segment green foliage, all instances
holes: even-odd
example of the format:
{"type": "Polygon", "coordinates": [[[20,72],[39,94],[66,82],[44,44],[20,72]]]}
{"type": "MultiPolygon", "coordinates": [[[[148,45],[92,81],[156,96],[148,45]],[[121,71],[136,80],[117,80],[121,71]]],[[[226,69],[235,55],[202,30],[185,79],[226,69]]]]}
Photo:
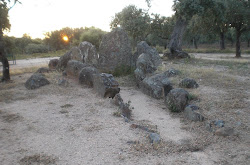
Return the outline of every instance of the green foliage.
{"type": "Polygon", "coordinates": [[[24,34],[22,38],[16,38],[15,41],[16,50],[21,53],[25,53],[25,48],[28,44],[32,43],[32,40],[30,36],[26,34],[24,34]]]}
{"type": "Polygon", "coordinates": [[[146,39],[147,43],[153,46],[159,45],[160,46],[164,46],[165,48],[167,47],[167,43],[170,37],[170,36],[175,24],[175,17],[161,17],[160,15],[156,14],[152,14],[150,25],[150,29],[149,34],[148,34],[146,39]]]}
{"type": "Polygon", "coordinates": [[[9,30],[11,25],[10,25],[8,17],[8,12],[9,10],[6,3],[2,3],[0,0],[0,29],[1,31],[8,30],[9,30]]]}
{"type": "Polygon", "coordinates": [[[189,101],[194,100],[198,100],[198,96],[194,94],[189,93],[188,95],[188,99],[189,101]]]}
{"type": "Polygon", "coordinates": [[[47,46],[46,46],[43,44],[35,44],[31,43],[33,44],[29,44],[25,47],[25,51],[27,54],[42,53],[48,53],[48,50],[47,46]]]}
{"type": "Polygon", "coordinates": [[[83,34],[80,35],[80,42],[87,41],[93,44],[97,49],[98,51],[103,35],[104,35],[107,33],[105,32],[100,29],[93,27],[89,28],[85,28],[85,31],[81,33],[83,34]]]}
{"type": "Polygon", "coordinates": [[[150,18],[147,12],[143,11],[142,9],[138,9],[137,7],[133,5],[130,5],[126,7],[120,12],[115,14],[115,16],[110,24],[111,29],[118,27],[122,27],[128,34],[133,40],[133,46],[135,46],[138,40],[139,41],[145,40],[145,39],[148,34],[149,34],[150,26],[150,18]]]}
{"type": "Polygon", "coordinates": [[[124,76],[128,75],[133,74],[133,73],[135,69],[135,68],[125,65],[119,65],[121,66],[117,66],[112,74],[116,77],[124,76]]]}

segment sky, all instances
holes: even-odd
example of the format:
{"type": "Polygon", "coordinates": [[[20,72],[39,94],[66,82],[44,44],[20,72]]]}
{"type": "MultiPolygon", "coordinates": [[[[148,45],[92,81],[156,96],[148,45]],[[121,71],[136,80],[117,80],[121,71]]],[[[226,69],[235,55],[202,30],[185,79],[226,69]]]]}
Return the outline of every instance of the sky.
{"type": "MultiPolygon", "coordinates": [[[[143,9],[148,9],[145,0],[20,0],[23,4],[16,4],[9,12],[9,19],[11,24],[11,28],[10,32],[5,32],[5,34],[9,36],[22,37],[25,33],[29,35],[33,38],[44,38],[44,33],[56,30],[60,30],[64,27],[78,28],[83,27],[89,27],[94,26],[101,29],[106,31],[110,31],[109,25],[113,17],[125,7],[131,4],[143,9]]],[[[172,10],[173,0],[152,0],[152,6],[149,11],[151,13],[156,13],[162,16],[170,16],[175,13],[172,10]]]]}

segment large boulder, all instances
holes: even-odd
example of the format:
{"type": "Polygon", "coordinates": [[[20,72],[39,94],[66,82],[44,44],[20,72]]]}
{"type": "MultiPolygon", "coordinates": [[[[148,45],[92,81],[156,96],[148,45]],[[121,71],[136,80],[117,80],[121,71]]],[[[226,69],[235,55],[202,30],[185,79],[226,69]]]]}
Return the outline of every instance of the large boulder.
{"type": "Polygon", "coordinates": [[[199,113],[198,110],[200,108],[194,105],[189,105],[185,108],[184,112],[184,116],[188,119],[192,121],[204,121],[204,116],[199,113]]]}
{"type": "Polygon", "coordinates": [[[184,110],[188,103],[188,98],[189,94],[186,90],[178,88],[174,89],[172,89],[167,95],[165,99],[165,102],[169,110],[173,112],[179,112],[184,111],[184,110]]]}
{"type": "Polygon", "coordinates": [[[170,82],[165,74],[157,74],[149,77],[147,77],[140,83],[140,87],[143,92],[148,95],[154,98],[158,99],[162,98],[170,92],[173,88],[170,82]]]}
{"type": "Polygon", "coordinates": [[[93,77],[93,87],[96,92],[102,97],[107,97],[114,98],[116,94],[118,94],[120,91],[119,85],[117,81],[114,78],[112,74],[102,73],[100,74],[94,74],[93,77]]]}
{"type": "Polygon", "coordinates": [[[68,61],[66,69],[66,72],[67,76],[75,77],[78,78],[79,76],[80,71],[85,67],[87,67],[90,65],[80,62],[81,61],[71,60],[69,61],[68,61]]]}
{"type": "Polygon", "coordinates": [[[137,83],[138,86],[139,85],[141,81],[149,75],[153,73],[157,70],[157,68],[162,62],[160,57],[158,53],[155,48],[150,47],[145,41],[141,41],[143,42],[138,43],[137,48],[137,52],[134,54],[138,55],[139,53],[139,56],[136,63],[136,70],[134,71],[137,83]]]}
{"type": "Polygon", "coordinates": [[[190,78],[185,78],[180,82],[179,86],[185,88],[198,88],[199,86],[195,80],[190,78]]]}
{"type": "Polygon", "coordinates": [[[25,86],[27,89],[36,89],[42,86],[44,86],[50,84],[50,82],[45,78],[43,74],[39,73],[36,73],[34,74],[26,81],[25,86]]]}
{"type": "Polygon", "coordinates": [[[88,63],[96,67],[98,64],[98,56],[99,56],[96,50],[95,46],[90,43],[86,41],[80,43],[78,48],[80,49],[81,54],[83,58],[83,62],[88,63]]]}
{"type": "Polygon", "coordinates": [[[94,67],[86,67],[82,69],[79,74],[79,83],[85,85],[90,86],[88,87],[93,87],[93,79],[95,74],[99,74],[98,75],[100,74],[98,70],[94,67]]]}
{"type": "Polygon", "coordinates": [[[132,50],[129,38],[126,32],[121,28],[116,28],[111,32],[103,36],[99,49],[98,69],[99,69],[105,72],[114,72],[114,71],[117,67],[124,66],[131,66],[132,52],[132,50]]]}
{"type": "Polygon", "coordinates": [[[68,61],[73,60],[75,60],[83,62],[83,58],[80,52],[80,49],[76,48],[78,47],[74,47],[62,56],[59,59],[59,61],[57,67],[60,70],[65,70],[67,66],[68,62],[68,61]]]}
{"type": "Polygon", "coordinates": [[[148,54],[150,58],[150,59],[155,66],[155,67],[159,67],[157,66],[161,65],[162,61],[159,55],[159,54],[156,49],[149,46],[145,41],[141,41],[141,42],[137,44],[137,54],[141,55],[143,53],[148,54]]]}
{"type": "Polygon", "coordinates": [[[56,69],[59,62],[59,59],[51,59],[49,62],[48,67],[49,65],[49,69],[56,69]]]}
{"type": "Polygon", "coordinates": [[[36,72],[37,73],[49,73],[51,70],[49,68],[45,67],[43,67],[39,68],[36,72]]]}
{"type": "Polygon", "coordinates": [[[135,73],[136,79],[140,81],[141,81],[145,78],[148,73],[152,73],[156,70],[157,70],[156,66],[153,63],[151,59],[149,54],[142,53],[138,58],[136,63],[136,67],[137,67],[134,73],[135,73]]]}
{"type": "Polygon", "coordinates": [[[163,73],[168,77],[172,77],[176,76],[180,74],[180,71],[173,68],[172,68],[168,70],[163,73]]]}

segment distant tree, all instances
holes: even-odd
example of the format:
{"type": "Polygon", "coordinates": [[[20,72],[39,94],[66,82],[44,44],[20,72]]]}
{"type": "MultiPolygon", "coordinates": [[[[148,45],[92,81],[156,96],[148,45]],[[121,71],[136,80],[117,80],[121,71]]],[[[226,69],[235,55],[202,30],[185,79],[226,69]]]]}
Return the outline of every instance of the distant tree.
{"type": "Polygon", "coordinates": [[[232,27],[230,27],[226,33],[225,35],[225,39],[231,42],[231,46],[233,46],[235,41],[235,37],[236,39],[235,34],[235,29],[232,27]]]}
{"type": "Polygon", "coordinates": [[[14,53],[12,52],[16,49],[15,42],[16,38],[15,37],[3,36],[4,46],[6,55],[7,54],[14,53]]]}
{"type": "Polygon", "coordinates": [[[203,25],[201,17],[197,16],[199,15],[194,15],[190,21],[188,23],[187,28],[185,33],[184,38],[189,41],[193,41],[192,42],[195,49],[198,49],[198,43],[201,37],[204,32],[203,25]]]}
{"type": "Polygon", "coordinates": [[[242,33],[250,30],[250,1],[246,0],[227,0],[226,2],[225,0],[227,12],[226,10],[226,16],[228,21],[228,25],[231,27],[235,28],[236,36],[236,57],[241,57],[241,41],[240,41],[242,33]]]}
{"type": "Polygon", "coordinates": [[[242,37],[247,43],[247,47],[250,47],[250,31],[249,30],[244,32],[243,31],[242,37]]]}
{"type": "Polygon", "coordinates": [[[138,41],[141,41],[146,39],[147,35],[149,34],[150,28],[150,17],[147,12],[143,11],[142,9],[138,9],[137,7],[133,5],[130,5],[126,7],[120,12],[115,14],[115,16],[111,22],[110,25],[111,29],[118,27],[122,27],[126,32],[127,30],[128,35],[132,38],[133,42],[133,49],[138,41]]]}
{"type": "Polygon", "coordinates": [[[17,48],[17,49],[21,50],[21,53],[25,53],[25,48],[28,44],[32,43],[32,41],[31,37],[27,34],[22,34],[24,35],[20,38],[16,38],[15,43],[15,44],[17,48]]]}
{"type": "Polygon", "coordinates": [[[6,57],[6,53],[4,45],[3,36],[3,32],[4,30],[8,30],[10,29],[10,25],[8,17],[8,13],[11,8],[18,2],[20,1],[16,0],[13,0],[12,2],[15,4],[10,8],[6,5],[11,2],[10,0],[0,0],[0,62],[2,62],[3,66],[3,76],[1,80],[2,81],[6,81],[10,80],[9,67],[8,59],[6,57]]]}
{"type": "Polygon", "coordinates": [[[85,28],[85,31],[81,33],[83,34],[80,35],[80,42],[87,41],[93,44],[93,46],[94,44],[96,48],[99,49],[99,46],[101,42],[103,35],[107,34],[106,33],[106,32],[101,30],[101,29],[93,27],[89,27],[91,28],[85,28]]]}
{"type": "Polygon", "coordinates": [[[152,14],[150,25],[150,29],[149,34],[147,37],[147,41],[153,45],[155,46],[157,45],[164,46],[166,50],[167,44],[167,43],[169,39],[175,23],[175,17],[167,17],[161,16],[158,14],[152,14]]]}

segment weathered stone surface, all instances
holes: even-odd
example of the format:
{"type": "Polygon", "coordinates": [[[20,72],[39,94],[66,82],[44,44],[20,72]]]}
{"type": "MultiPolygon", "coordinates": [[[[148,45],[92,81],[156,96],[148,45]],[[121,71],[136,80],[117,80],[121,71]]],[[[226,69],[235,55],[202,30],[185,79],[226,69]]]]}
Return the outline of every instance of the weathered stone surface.
{"type": "Polygon", "coordinates": [[[51,70],[49,68],[43,67],[41,68],[40,68],[35,72],[38,73],[49,73],[51,70]]]}
{"type": "Polygon", "coordinates": [[[214,120],[212,121],[208,121],[206,124],[206,129],[211,132],[215,132],[216,130],[224,127],[225,126],[225,122],[222,120],[214,120]]]}
{"type": "Polygon", "coordinates": [[[113,98],[118,92],[119,94],[120,88],[117,86],[119,86],[118,82],[115,80],[112,74],[100,73],[102,74],[94,74],[93,77],[93,87],[96,92],[102,97],[111,97],[113,98]]]}
{"type": "Polygon", "coordinates": [[[26,81],[25,86],[27,89],[36,89],[42,86],[44,86],[50,84],[50,82],[45,78],[43,74],[39,73],[36,73],[34,74],[26,81]]]}
{"type": "Polygon", "coordinates": [[[180,82],[179,86],[185,88],[198,88],[199,86],[195,80],[190,78],[186,78],[184,79],[180,82]]]}
{"type": "Polygon", "coordinates": [[[224,127],[220,128],[215,131],[215,135],[220,136],[225,136],[223,137],[227,136],[230,136],[234,134],[234,129],[230,127],[224,127]]]}
{"type": "Polygon", "coordinates": [[[131,66],[132,54],[132,50],[130,42],[127,34],[124,30],[120,28],[116,28],[111,32],[105,35],[104,36],[100,45],[99,50],[98,69],[99,69],[105,72],[112,72],[118,67],[122,65],[129,66],[131,66]]]}
{"type": "Polygon", "coordinates": [[[154,143],[160,143],[161,139],[159,134],[155,133],[150,133],[149,135],[150,143],[156,144],[154,143]]]}
{"type": "Polygon", "coordinates": [[[113,104],[120,107],[120,109],[123,103],[123,100],[120,94],[118,92],[118,95],[117,93],[112,101],[113,104]]]}
{"type": "Polygon", "coordinates": [[[57,68],[58,62],[59,64],[59,59],[51,59],[49,62],[48,67],[49,65],[49,69],[53,69],[52,70],[57,68]]]}
{"type": "Polygon", "coordinates": [[[97,67],[98,63],[98,56],[99,56],[96,50],[95,46],[90,43],[86,41],[80,43],[78,48],[80,49],[81,54],[83,58],[83,62],[88,63],[94,66],[95,67],[97,67]]]}
{"type": "Polygon", "coordinates": [[[85,85],[90,86],[88,87],[93,87],[93,80],[94,74],[98,74],[98,75],[100,74],[98,70],[94,67],[90,67],[92,66],[88,67],[85,67],[80,71],[79,76],[79,83],[85,85]]]}
{"type": "Polygon", "coordinates": [[[67,76],[69,76],[73,77],[78,78],[79,76],[80,71],[85,67],[87,67],[90,65],[80,62],[81,61],[72,60],[68,61],[68,63],[66,69],[67,76]]]}
{"type": "Polygon", "coordinates": [[[124,103],[122,98],[120,94],[118,92],[114,97],[112,101],[113,104],[120,107],[119,108],[119,109],[122,117],[123,116],[125,118],[125,122],[129,122],[129,119],[131,119],[131,115],[132,111],[130,108],[130,105],[128,103],[124,103]]]}
{"type": "Polygon", "coordinates": [[[157,74],[150,77],[146,77],[140,84],[141,91],[148,95],[154,98],[158,99],[162,98],[168,94],[173,88],[170,82],[165,74],[157,74]]]}
{"type": "Polygon", "coordinates": [[[180,74],[180,71],[173,68],[170,69],[163,73],[168,77],[173,77],[180,74]]]}
{"type": "Polygon", "coordinates": [[[199,108],[197,106],[193,105],[189,105],[185,108],[184,112],[184,116],[188,119],[192,121],[204,121],[204,117],[198,112],[197,111],[199,108]]]}
{"type": "Polygon", "coordinates": [[[163,63],[162,62],[162,61],[159,55],[159,54],[156,49],[149,46],[145,41],[141,41],[141,42],[137,44],[137,52],[140,56],[143,53],[148,54],[153,64],[156,68],[163,63]]]}
{"type": "Polygon", "coordinates": [[[224,127],[225,123],[223,120],[217,120],[213,121],[213,124],[217,127],[221,128],[224,127]]]}
{"type": "Polygon", "coordinates": [[[169,110],[173,112],[179,112],[183,111],[188,103],[188,97],[189,93],[185,90],[183,89],[178,88],[171,90],[167,96],[165,100],[165,102],[169,110]]]}
{"type": "Polygon", "coordinates": [[[58,85],[61,86],[67,87],[69,84],[70,83],[66,80],[62,78],[63,79],[59,79],[58,81],[58,85]]]}
{"type": "Polygon", "coordinates": [[[76,60],[77,61],[84,62],[83,57],[82,53],[81,55],[81,51],[78,47],[75,47],[71,48],[70,52],[71,50],[71,60],[76,60]]]}
{"type": "Polygon", "coordinates": [[[83,58],[80,52],[80,49],[76,48],[78,47],[74,47],[62,56],[59,59],[58,66],[57,64],[57,69],[61,70],[65,70],[67,66],[68,62],[68,61],[73,60],[75,60],[83,62],[83,58]]]}

